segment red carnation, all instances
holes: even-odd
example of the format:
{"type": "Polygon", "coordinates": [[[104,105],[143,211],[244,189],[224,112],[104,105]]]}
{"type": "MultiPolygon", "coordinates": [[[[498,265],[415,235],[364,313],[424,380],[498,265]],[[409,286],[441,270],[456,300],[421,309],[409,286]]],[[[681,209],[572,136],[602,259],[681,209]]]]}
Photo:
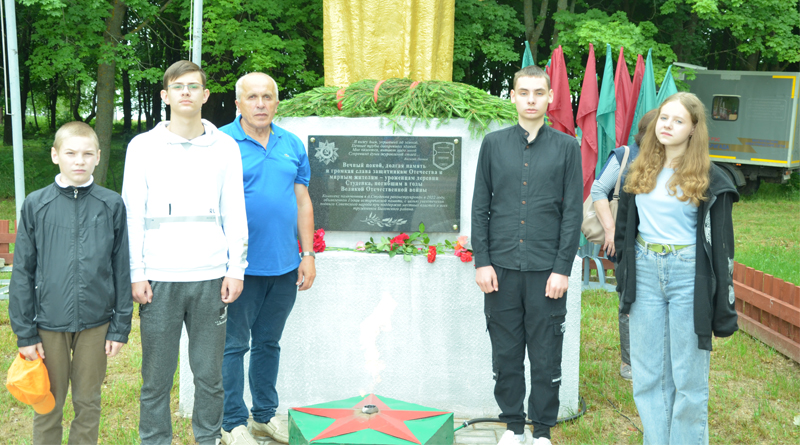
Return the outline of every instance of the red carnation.
{"type": "Polygon", "coordinates": [[[437,246],[429,246],[428,249],[428,254],[427,259],[429,263],[433,263],[435,261],[437,252],[436,247],[437,246]]]}
{"type": "Polygon", "coordinates": [[[402,233],[401,234],[397,236],[390,241],[390,249],[394,249],[395,244],[399,245],[403,245],[409,238],[408,234],[402,233]]]}
{"type": "Polygon", "coordinates": [[[326,245],[324,238],[325,233],[324,229],[320,228],[314,233],[313,248],[314,252],[317,253],[324,252],[326,245]]]}

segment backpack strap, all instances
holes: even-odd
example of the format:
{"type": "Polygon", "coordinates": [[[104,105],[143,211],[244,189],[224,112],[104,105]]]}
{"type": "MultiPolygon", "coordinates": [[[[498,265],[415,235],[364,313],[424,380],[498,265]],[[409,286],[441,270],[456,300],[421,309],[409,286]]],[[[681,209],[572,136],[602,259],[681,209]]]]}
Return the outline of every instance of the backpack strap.
{"type": "Polygon", "coordinates": [[[629,148],[626,144],[624,147],[624,153],[619,172],[614,191],[613,200],[619,200],[619,193],[621,185],[621,180],[626,167],[629,156],[629,148]]]}

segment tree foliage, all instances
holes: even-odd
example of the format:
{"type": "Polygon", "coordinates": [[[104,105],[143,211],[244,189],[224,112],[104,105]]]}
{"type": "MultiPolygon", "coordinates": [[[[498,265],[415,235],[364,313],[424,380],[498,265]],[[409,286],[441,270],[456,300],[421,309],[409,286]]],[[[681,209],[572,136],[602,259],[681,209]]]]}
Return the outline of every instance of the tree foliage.
{"type": "MultiPolygon", "coordinates": [[[[322,61],[323,57],[322,32],[322,0],[288,1],[276,0],[219,0],[206,3],[204,14],[203,44],[206,61],[205,69],[214,80],[212,92],[230,91],[238,77],[248,72],[259,71],[267,72],[276,80],[281,90],[281,96],[290,97],[295,94],[322,85],[323,81],[322,61]]],[[[184,13],[181,18],[188,20],[188,15],[184,13]]]]}
{"type": "Polygon", "coordinates": [[[466,83],[488,91],[492,94],[498,96],[509,86],[507,74],[509,65],[516,71],[520,68],[521,53],[519,51],[519,45],[522,41],[524,28],[513,8],[493,0],[456,0],[454,32],[453,81],[466,83]]]}
{"type": "MultiPolygon", "coordinates": [[[[579,91],[588,55],[589,44],[594,44],[596,57],[601,60],[605,57],[605,44],[610,44],[616,61],[619,49],[623,47],[630,74],[635,67],[637,54],[646,54],[652,47],[654,65],[657,80],[663,77],[669,64],[675,60],[675,54],[668,44],[659,43],[655,40],[658,30],[654,24],[648,21],[642,21],[637,24],[629,21],[625,13],[620,11],[610,15],[595,8],[582,13],[572,13],[565,10],[557,13],[555,18],[557,22],[556,29],[560,31],[559,44],[562,46],[570,80],[570,91],[579,91]]],[[[603,64],[598,64],[598,69],[602,70],[603,64]]]]}
{"type": "Polygon", "coordinates": [[[701,27],[711,29],[712,39],[725,39],[731,43],[723,50],[733,53],[748,70],[764,69],[779,70],[783,67],[800,61],[800,34],[798,30],[800,23],[800,13],[797,0],[669,0],[661,7],[661,13],[667,15],[676,13],[682,3],[691,6],[691,13],[697,16],[702,22],[701,27]]]}
{"type": "MultiPolygon", "coordinates": [[[[631,72],[639,55],[652,48],[657,80],[671,62],[685,62],[717,69],[744,70],[800,71],[800,14],[797,0],[574,0],[455,0],[454,80],[468,84],[497,96],[507,94],[512,77],[520,67],[525,40],[530,41],[537,64],[544,65],[555,46],[563,46],[572,90],[577,91],[582,80],[589,43],[595,44],[597,57],[603,57],[604,43],[610,43],[616,54],[623,46],[631,72]]],[[[177,60],[190,58],[190,0],[16,0],[23,113],[34,116],[35,131],[54,131],[60,122],[78,119],[95,123],[99,132],[109,132],[114,110],[124,110],[124,131],[130,134],[148,129],[170,114],[159,99],[163,70],[177,60]],[[109,19],[121,9],[125,14],[121,21],[109,19]]],[[[287,99],[323,84],[322,0],[205,0],[203,20],[203,66],[209,75],[209,88],[214,92],[203,110],[203,116],[220,126],[234,117],[234,81],[244,73],[261,70],[270,74],[279,82],[281,98],[287,99]]]]}

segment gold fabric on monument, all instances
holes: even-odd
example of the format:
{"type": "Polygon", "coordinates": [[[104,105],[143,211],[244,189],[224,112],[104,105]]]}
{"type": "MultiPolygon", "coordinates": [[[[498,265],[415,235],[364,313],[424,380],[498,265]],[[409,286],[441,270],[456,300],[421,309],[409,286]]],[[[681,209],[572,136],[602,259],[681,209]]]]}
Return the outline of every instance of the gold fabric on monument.
{"type": "Polygon", "coordinates": [[[325,79],[325,86],[346,86],[357,81],[366,79],[409,78],[416,81],[437,80],[451,81],[453,64],[454,20],[455,0],[323,0],[324,23],[323,27],[325,79]]]}

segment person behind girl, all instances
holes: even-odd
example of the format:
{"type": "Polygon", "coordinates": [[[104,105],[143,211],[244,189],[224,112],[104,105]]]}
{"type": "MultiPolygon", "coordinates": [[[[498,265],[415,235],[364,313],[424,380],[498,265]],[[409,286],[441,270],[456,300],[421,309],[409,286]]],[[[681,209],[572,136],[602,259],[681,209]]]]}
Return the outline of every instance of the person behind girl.
{"type": "Polygon", "coordinates": [[[621,195],[616,223],[615,244],[620,262],[617,268],[618,290],[624,294],[622,312],[630,314],[630,340],[634,399],[643,425],[645,444],[708,444],[709,366],[712,334],[718,337],[728,337],[738,329],[732,281],[734,238],[731,210],[739,195],[723,170],[710,163],[705,108],[694,94],[681,92],[668,97],[659,107],[657,118],[648,126],[640,147],[640,153],[628,172],[621,195]]]}
{"type": "MultiPolygon", "coordinates": [[[[616,262],[614,243],[615,221],[610,209],[609,201],[613,198],[613,194],[620,171],[620,167],[625,153],[625,145],[615,149],[610,155],[599,176],[592,184],[591,193],[597,216],[604,229],[605,239],[602,248],[609,260],[616,262]]],[[[629,321],[629,315],[619,312],[618,317],[619,321],[620,351],[621,362],[620,369],[620,376],[626,380],[631,380],[629,321]]],[[[656,108],[643,115],[637,126],[638,131],[634,138],[634,143],[628,146],[629,154],[627,169],[639,154],[639,146],[649,123],[653,121],[658,111],[656,108]]],[[[623,186],[626,172],[622,172],[622,182],[623,186]]],[[[621,309],[623,300],[620,295],[619,308],[621,309]]]]}

